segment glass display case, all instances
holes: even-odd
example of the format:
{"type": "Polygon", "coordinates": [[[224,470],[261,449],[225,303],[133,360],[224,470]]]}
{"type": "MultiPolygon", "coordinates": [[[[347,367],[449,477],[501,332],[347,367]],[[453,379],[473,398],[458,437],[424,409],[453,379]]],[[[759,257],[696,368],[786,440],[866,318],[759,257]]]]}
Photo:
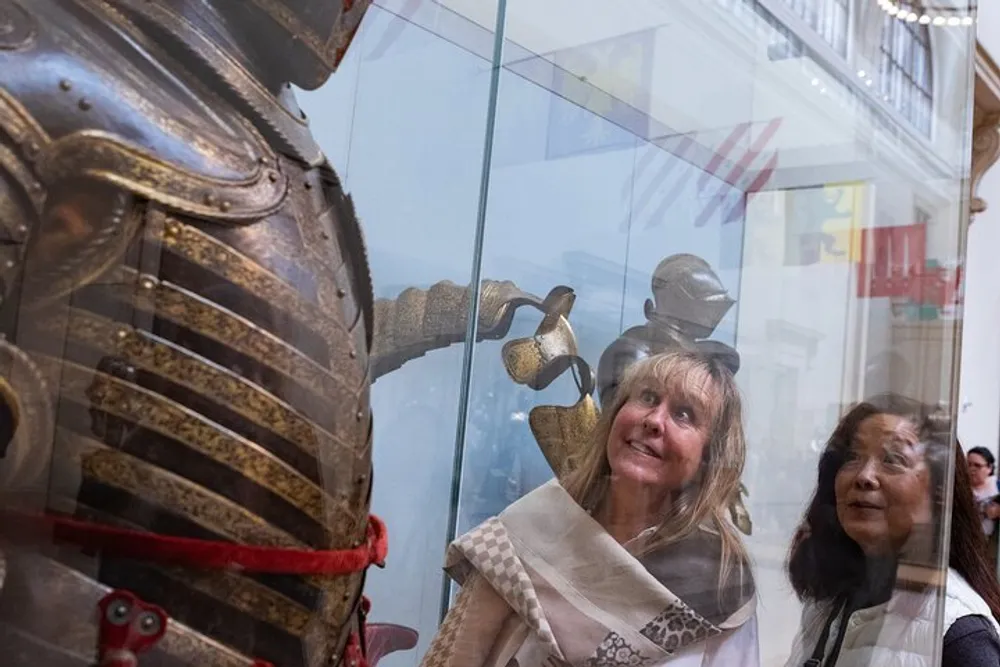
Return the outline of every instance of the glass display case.
{"type": "MultiPolygon", "coordinates": [[[[412,360],[375,381],[374,510],[387,521],[393,541],[388,566],[368,580],[376,617],[418,629],[418,649],[388,657],[386,665],[417,665],[453,599],[453,584],[443,571],[445,545],[552,479],[552,406],[568,411],[599,394],[585,373],[597,373],[604,351],[633,326],[656,327],[657,267],[667,258],[690,254],[704,262],[733,302],[702,336],[736,349],[746,435],[744,540],[754,567],[761,665],[785,664],[803,608],[785,573],[789,550],[816,487],[818,461],[838,421],[860,400],[890,391],[952,413],[968,195],[971,58],[974,48],[974,8],[958,2],[932,7],[879,0],[734,0],[642,2],[492,2],[385,0],[372,8],[339,74],[325,87],[302,97],[330,159],[338,166],[364,220],[378,298],[390,300],[445,280],[464,286],[483,281],[509,281],[541,302],[555,287],[568,287],[576,299],[557,308],[517,308],[507,329],[487,336],[459,321],[463,345],[426,344],[412,360]],[[530,385],[512,371],[507,352],[526,340],[554,346],[583,362],[530,385]]],[[[483,325],[492,306],[485,282],[480,303],[464,301],[483,325]]]]}
{"type": "Polygon", "coordinates": [[[591,667],[618,665],[728,667],[874,663],[905,653],[908,665],[936,665],[947,636],[971,620],[1000,633],[1000,589],[985,560],[981,524],[954,429],[970,172],[975,3],[956,0],[283,0],[0,0],[0,656],[13,667],[591,667]]]}

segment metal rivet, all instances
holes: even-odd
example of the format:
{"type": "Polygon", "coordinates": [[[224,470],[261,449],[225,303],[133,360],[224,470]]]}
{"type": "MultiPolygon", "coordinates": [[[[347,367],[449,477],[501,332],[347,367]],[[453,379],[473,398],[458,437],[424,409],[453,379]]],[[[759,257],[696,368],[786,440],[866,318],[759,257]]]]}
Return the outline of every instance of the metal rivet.
{"type": "Polygon", "coordinates": [[[154,282],[151,280],[143,280],[141,284],[144,289],[153,289],[154,287],[154,282]]]}
{"type": "Polygon", "coordinates": [[[343,600],[348,601],[346,600],[350,600],[351,596],[352,595],[348,592],[345,592],[343,595],[343,600]]]}
{"type": "Polygon", "coordinates": [[[362,474],[357,477],[357,483],[362,484],[366,480],[366,476],[362,474]]]}
{"type": "Polygon", "coordinates": [[[16,263],[12,260],[7,260],[5,264],[6,268],[10,269],[14,267],[16,263]]]}
{"type": "Polygon", "coordinates": [[[320,235],[323,240],[329,240],[330,237],[328,233],[324,231],[320,233],[320,235]]]}
{"type": "Polygon", "coordinates": [[[176,234],[179,230],[179,226],[175,223],[168,223],[166,226],[166,234],[171,235],[176,234]]]}
{"type": "Polygon", "coordinates": [[[68,91],[72,89],[72,82],[67,79],[62,79],[59,84],[60,88],[64,91],[68,91]]]}
{"type": "Polygon", "coordinates": [[[84,111],[89,111],[92,107],[92,103],[85,98],[81,98],[78,103],[79,108],[84,111]]]}
{"type": "Polygon", "coordinates": [[[269,179],[272,183],[277,182],[279,177],[277,173],[272,171],[273,172],[269,172],[268,177],[269,179]]]}
{"type": "Polygon", "coordinates": [[[356,350],[352,349],[349,350],[349,355],[352,359],[357,357],[357,353],[356,350]]]}
{"type": "Polygon", "coordinates": [[[220,208],[222,212],[228,212],[231,208],[232,204],[228,201],[224,201],[220,203],[220,208]]]}
{"type": "Polygon", "coordinates": [[[112,224],[117,226],[121,224],[123,219],[121,215],[115,215],[110,220],[112,224]]]}
{"type": "Polygon", "coordinates": [[[116,334],[118,338],[124,340],[128,335],[128,331],[123,329],[117,331],[117,334],[116,334]]]}
{"type": "Polygon", "coordinates": [[[209,206],[214,206],[216,203],[216,197],[212,194],[206,194],[204,198],[205,204],[209,206]]]}
{"type": "Polygon", "coordinates": [[[364,415],[362,411],[358,411],[356,414],[356,419],[357,421],[361,421],[363,419],[364,415]]]}
{"type": "Polygon", "coordinates": [[[269,164],[269,160],[265,157],[262,156],[258,158],[258,163],[265,166],[269,164]]]}
{"type": "Polygon", "coordinates": [[[27,233],[28,229],[27,226],[22,224],[17,227],[17,233],[22,235],[27,233]]]}
{"type": "Polygon", "coordinates": [[[337,296],[341,298],[345,297],[346,295],[346,291],[342,288],[338,288],[337,291],[337,296]]]}
{"type": "Polygon", "coordinates": [[[304,184],[305,189],[310,190],[313,188],[313,184],[311,182],[307,181],[304,184]]]}

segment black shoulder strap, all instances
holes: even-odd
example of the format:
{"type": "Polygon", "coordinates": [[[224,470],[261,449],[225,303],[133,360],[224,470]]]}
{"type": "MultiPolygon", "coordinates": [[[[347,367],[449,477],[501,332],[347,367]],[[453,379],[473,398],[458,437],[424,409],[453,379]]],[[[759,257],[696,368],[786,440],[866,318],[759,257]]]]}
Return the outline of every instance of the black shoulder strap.
{"type": "MultiPolygon", "coordinates": [[[[837,599],[824,625],[823,630],[810,658],[804,663],[803,667],[819,667],[824,664],[824,656],[826,645],[828,641],[832,625],[839,615],[846,611],[846,604],[837,599]]],[[[841,623],[838,633],[838,637],[832,652],[826,661],[827,666],[834,665],[838,656],[843,640],[846,623],[841,623]]]]}

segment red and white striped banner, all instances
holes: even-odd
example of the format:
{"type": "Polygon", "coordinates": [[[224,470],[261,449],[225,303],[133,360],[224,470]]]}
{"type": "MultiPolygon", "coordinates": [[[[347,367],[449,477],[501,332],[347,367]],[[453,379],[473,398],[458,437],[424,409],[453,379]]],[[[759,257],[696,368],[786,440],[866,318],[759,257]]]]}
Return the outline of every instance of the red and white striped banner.
{"type": "Polygon", "coordinates": [[[623,195],[633,197],[630,215],[631,223],[644,222],[646,230],[666,222],[666,214],[683,190],[689,188],[694,178],[697,198],[701,202],[694,220],[694,226],[702,227],[720,212],[722,224],[739,220],[743,216],[746,195],[762,190],[770,180],[778,165],[779,150],[772,148],[772,141],[783,123],[780,117],[766,122],[737,124],[719,141],[705,132],[690,133],[659,140],[640,149],[633,178],[625,184],[623,195]]]}

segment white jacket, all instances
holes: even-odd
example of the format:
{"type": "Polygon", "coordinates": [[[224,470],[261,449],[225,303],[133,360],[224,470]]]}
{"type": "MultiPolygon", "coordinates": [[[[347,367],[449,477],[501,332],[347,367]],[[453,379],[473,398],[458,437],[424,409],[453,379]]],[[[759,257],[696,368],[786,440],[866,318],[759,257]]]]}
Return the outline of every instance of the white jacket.
{"type": "MultiPolygon", "coordinates": [[[[1000,634],[1000,628],[986,603],[955,570],[949,568],[944,599],[943,626],[937,627],[938,598],[936,594],[897,590],[887,603],[854,612],[847,620],[848,625],[836,667],[937,667],[944,635],[955,621],[964,616],[979,615],[986,617],[1000,634]]],[[[801,624],[785,667],[802,667],[811,656],[832,610],[832,603],[806,603],[803,611],[801,624]]],[[[839,620],[834,622],[830,630],[825,655],[833,649],[839,630],[839,620]]]]}

